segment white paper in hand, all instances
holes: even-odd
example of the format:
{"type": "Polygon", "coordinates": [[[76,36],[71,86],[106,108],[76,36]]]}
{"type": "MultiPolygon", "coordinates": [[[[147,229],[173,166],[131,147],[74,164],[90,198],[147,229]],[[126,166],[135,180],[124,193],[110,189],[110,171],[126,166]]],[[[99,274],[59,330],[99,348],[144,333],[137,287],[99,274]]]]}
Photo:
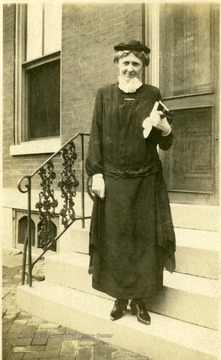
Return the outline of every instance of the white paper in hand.
{"type": "Polygon", "coordinates": [[[152,125],[149,120],[149,117],[147,118],[143,121],[142,127],[144,128],[143,133],[144,138],[147,138],[149,135],[152,129],[152,125]]]}
{"type": "Polygon", "coordinates": [[[143,133],[144,138],[147,138],[149,135],[152,129],[152,125],[150,119],[152,112],[157,111],[157,110],[159,103],[160,102],[155,102],[155,103],[151,112],[150,117],[148,117],[143,121],[142,126],[144,128],[143,133]]]}

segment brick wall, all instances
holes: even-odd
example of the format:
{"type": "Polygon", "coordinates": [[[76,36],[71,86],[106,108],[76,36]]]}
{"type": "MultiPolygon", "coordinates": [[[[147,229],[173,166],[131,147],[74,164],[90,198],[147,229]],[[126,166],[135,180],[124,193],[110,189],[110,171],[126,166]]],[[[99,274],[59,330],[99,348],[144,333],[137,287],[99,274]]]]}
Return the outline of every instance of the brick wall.
{"type": "Polygon", "coordinates": [[[15,5],[4,5],[3,10],[3,42],[4,46],[3,57],[3,87],[3,130],[3,162],[4,166],[3,181],[3,185],[9,182],[8,176],[11,171],[12,163],[11,159],[9,155],[9,146],[13,144],[14,134],[14,60],[15,38],[14,28],[15,18],[15,5]]]}
{"type": "Polygon", "coordinates": [[[25,156],[10,156],[10,145],[14,145],[15,119],[15,46],[15,27],[16,13],[15,5],[9,4],[3,6],[3,69],[4,67],[3,76],[3,149],[3,187],[12,188],[17,188],[17,183],[21,177],[34,171],[48,156],[43,154],[35,156],[31,155],[25,156]]]}
{"type": "Polygon", "coordinates": [[[132,38],[141,39],[142,31],[142,4],[121,4],[113,3],[111,4],[86,4],[82,5],[78,4],[64,5],[63,10],[62,67],[62,134],[63,140],[66,140],[72,135],[78,132],[88,132],[90,128],[95,96],[98,88],[105,84],[111,83],[116,81],[118,72],[117,68],[112,59],[114,50],[113,46],[123,40],[132,38]]]}

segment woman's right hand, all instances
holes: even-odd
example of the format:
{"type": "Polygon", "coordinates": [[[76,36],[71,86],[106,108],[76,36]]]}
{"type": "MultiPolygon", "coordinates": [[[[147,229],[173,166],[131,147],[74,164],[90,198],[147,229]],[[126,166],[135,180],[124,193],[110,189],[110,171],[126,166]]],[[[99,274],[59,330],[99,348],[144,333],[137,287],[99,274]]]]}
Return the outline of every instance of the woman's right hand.
{"type": "Polygon", "coordinates": [[[97,195],[102,199],[105,197],[105,183],[102,174],[96,174],[92,176],[92,187],[91,189],[93,193],[97,195]]]}

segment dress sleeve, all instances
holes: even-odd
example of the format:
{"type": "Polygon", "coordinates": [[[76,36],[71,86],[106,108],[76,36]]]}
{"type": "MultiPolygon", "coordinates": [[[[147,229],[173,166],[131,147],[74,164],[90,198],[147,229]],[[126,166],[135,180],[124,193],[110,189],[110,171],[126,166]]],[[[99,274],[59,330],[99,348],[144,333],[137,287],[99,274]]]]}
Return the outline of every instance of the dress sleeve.
{"type": "MultiPolygon", "coordinates": [[[[163,136],[160,130],[157,129],[153,127],[147,140],[148,141],[155,143],[155,145],[159,144],[160,149],[164,150],[168,150],[172,146],[173,140],[173,131],[170,132],[167,136],[163,136]]],[[[154,101],[158,101],[162,100],[163,102],[162,97],[160,91],[157,87],[156,90],[156,100],[154,101]]],[[[169,111],[168,114],[168,116],[165,114],[169,123],[171,124],[173,120],[173,113],[169,111]]]]}
{"type": "Polygon", "coordinates": [[[164,136],[160,135],[159,138],[158,142],[159,144],[160,149],[164,150],[168,150],[172,145],[173,141],[173,133],[172,131],[166,136],[164,136]]]}
{"type": "Polygon", "coordinates": [[[97,173],[103,173],[103,150],[102,152],[103,144],[103,103],[101,89],[99,89],[97,93],[93,115],[90,135],[88,152],[86,160],[86,171],[89,176],[91,176],[97,173]]]}
{"type": "MultiPolygon", "coordinates": [[[[168,150],[172,146],[173,140],[173,133],[172,131],[166,136],[164,136],[160,134],[159,139],[158,137],[158,142],[160,149],[164,150],[168,150]]],[[[165,114],[165,115],[169,124],[171,124],[173,121],[173,113],[169,111],[165,114]]],[[[159,90],[159,100],[162,100],[162,98],[159,90]]]]}

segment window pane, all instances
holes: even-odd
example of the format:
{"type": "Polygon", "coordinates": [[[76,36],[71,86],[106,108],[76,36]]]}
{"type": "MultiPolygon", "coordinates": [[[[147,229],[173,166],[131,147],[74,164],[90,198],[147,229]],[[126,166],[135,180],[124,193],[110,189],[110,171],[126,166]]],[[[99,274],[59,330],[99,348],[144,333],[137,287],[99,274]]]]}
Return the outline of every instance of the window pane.
{"type": "MultiPolygon", "coordinates": [[[[23,216],[18,222],[18,243],[20,244],[24,244],[27,236],[28,220],[27,216],[23,216]]],[[[33,220],[31,219],[30,225],[31,231],[31,238],[32,246],[36,245],[35,244],[35,224],[33,220]]]]}
{"type": "Polygon", "coordinates": [[[186,94],[199,93],[212,90],[211,55],[212,42],[211,29],[211,5],[203,3],[199,4],[187,4],[160,4],[160,86],[163,97],[173,96],[186,94]]]}
{"type": "Polygon", "coordinates": [[[33,139],[54,136],[58,136],[60,133],[60,60],[50,62],[27,71],[28,77],[28,111],[29,133],[29,139],[33,139]]]}
{"type": "MultiPolygon", "coordinates": [[[[51,221],[50,220],[47,224],[47,230],[45,230],[43,221],[40,221],[38,224],[38,238],[37,243],[38,241],[37,247],[40,248],[44,249],[51,241],[53,241],[57,235],[57,228],[55,224],[51,221]]],[[[50,250],[56,252],[57,244],[56,242],[50,246],[50,250]]]]}

